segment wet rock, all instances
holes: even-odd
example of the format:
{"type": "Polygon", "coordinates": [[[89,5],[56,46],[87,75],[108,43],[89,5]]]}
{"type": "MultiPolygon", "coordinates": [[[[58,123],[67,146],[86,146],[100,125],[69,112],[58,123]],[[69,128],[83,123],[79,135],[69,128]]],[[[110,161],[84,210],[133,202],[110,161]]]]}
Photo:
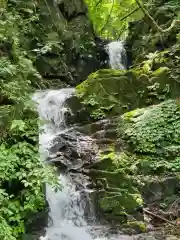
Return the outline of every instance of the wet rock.
{"type": "Polygon", "coordinates": [[[22,237],[22,240],[38,240],[41,235],[45,234],[45,227],[47,226],[48,222],[48,202],[46,205],[46,209],[44,209],[44,211],[29,215],[27,220],[26,223],[26,235],[25,233],[22,237]]]}
{"type": "Polygon", "coordinates": [[[56,137],[55,141],[54,139],[54,144],[50,149],[51,154],[47,161],[52,162],[56,162],[57,166],[59,162],[59,168],[60,166],[61,170],[66,168],[70,170],[71,169],[82,169],[84,165],[90,165],[95,159],[95,157],[98,151],[97,147],[94,140],[91,137],[83,135],[79,133],[74,131],[75,132],[68,131],[70,132],[63,133],[56,137]]]}
{"type": "Polygon", "coordinates": [[[93,135],[95,139],[97,137],[94,135],[98,134],[98,132],[104,131],[104,133],[107,131],[112,131],[110,130],[114,131],[116,130],[117,124],[118,119],[115,117],[110,119],[105,119],[90,123],[91,124],[87,124],[82,126],[82,125],[77,127],[76,129],[80,132],[93,137],[93,135]]]}
{"type": "Polygon", "coordinates": [[[76,96],[75,95],[67,99],[65,103],[67,104],[67,105],[71,110],[71,111],[66,117],[66,121],[67,125],[71,125],[80,123],[81,125],[86,123],[92,121],[90,115],[87,110],[76,96]]]}

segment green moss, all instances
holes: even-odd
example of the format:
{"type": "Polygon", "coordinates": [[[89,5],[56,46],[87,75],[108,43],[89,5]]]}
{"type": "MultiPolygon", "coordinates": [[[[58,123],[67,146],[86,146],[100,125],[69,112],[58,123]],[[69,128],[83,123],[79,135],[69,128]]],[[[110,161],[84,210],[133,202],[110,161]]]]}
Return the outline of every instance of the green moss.
{"type": "MultiPolygon", "coordinates": [[[[179,100],[168,100],[156,105],[145,108],[133,110],[122,115],[119,120],[119,126],[118,128],[119,136],[124,142],[123,146],[125,150],[117,153],[113,147],[109,148],[108,154],[100,154],[100,161],[93,165],[93,169],[91,169],[91,175],[94,181],[97,182],[101,189],[105,189],[99,195],[99,204],[107,219],[113,220],[114,216],[118,222],[126,222],[125,217],[122,217],[122,212],[124,212],[126,216],[132,215],[137,217],[138,209],[142,207],[144,202],[152,201],[154,198],[160,205],[164,203],[164,200],[177,193],[175,187],[179,181],[176,172],[180,172],[180,157],[179,153],[180,137],[180,109],[179,100]],[[173,176],[173,179],[168,180],[166,176],[170,174],[173,176]],[[171,192],[167,190],[171,188],[171,192]],[[157,200],[156,194],[159,196],[157,200]]],[[[140,232],[146,231],[141,228],[140,232]]]]}
{"type": "Polygon", "coordinates": [[[147,232],[147,227],[145,223],[140,221],[131,221],[127,222],[128,223],[122,225],[123,231],[127,232],[128,233],[143,233],[147,232]]]}
{"type": "Polygon", "coordinates": [[[117,154],[113,150],[109,154],[101,155],[101,161],[94,165],[91,171],[91,175],[94,181],[99,183],[104,190],[98,196],[98,200],[101,208],[105,214],[106,218],[112,220],[115,215],[119,222],[124,221],[124,217],[121,216],[123,211],[126,215],[131,214],[135,214],[137,209],[142,207],[143,201],[140,193],[137,188],[133,178],[129,173],[134,170],[130,168],[132,161],[133,163],[133,158],[125,153],[117,154]]]}

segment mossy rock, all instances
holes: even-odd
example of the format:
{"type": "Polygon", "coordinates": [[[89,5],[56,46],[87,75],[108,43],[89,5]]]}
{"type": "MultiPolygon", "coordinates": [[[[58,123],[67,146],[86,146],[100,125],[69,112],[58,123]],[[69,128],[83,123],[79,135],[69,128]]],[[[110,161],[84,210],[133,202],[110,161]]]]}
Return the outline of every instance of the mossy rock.
{"type": "Polygon", "coordinates": [[[89,111],[93,117],[97,119],[107,116],[119,115],[139,107],[143,107],[152,104],[156,104],[166,99],[171,98],[175,98],[179,96],[180,88],[180,82],[174,81],[171,78],[169,68],[165,67],[161,67],[153,71],[151,61],[145,61],[143,65],[132,69],[127,71],[123,70],[123,71],[107,69],[105,70],[100,70],[90,75],[87,80],[83,82],[77,86],[77,95],[80,99],[86,106],[89,111]]]}
{"type": "MultiPolygon", "coordinates": [[[[104,215],[107,220],[122,223],[127,221],[127,217],[129,214],[138,217],[138,211],[142,208],[143,202],[141,195],[139,191],[134,183],[132,176],[127,173],[126,170],[127,165],[129,165],[128,161],[128,157],[124,154],[118,155],[112,150],[112,152],[108,154],[100,157],[103,159],[95,165],[93,165],[93,169],[90,170],[90,174],[93,181],[99,188],[104,189],[97,194],[97,200],[100,208],[104,215]]],[[[141,217],[142,220],[142,214],[141,217]]]]}

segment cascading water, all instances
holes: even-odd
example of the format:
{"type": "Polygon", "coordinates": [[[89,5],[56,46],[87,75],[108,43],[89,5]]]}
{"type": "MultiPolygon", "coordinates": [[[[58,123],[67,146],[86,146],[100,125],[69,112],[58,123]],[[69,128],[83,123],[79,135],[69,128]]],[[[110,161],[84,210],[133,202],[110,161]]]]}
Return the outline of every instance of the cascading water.
{"type": "MultiPolygon", "coordinates": [[[[117,239],[126,240],[131,239],[122,236],[110,237],[106,238],[103,231],[103,227],[97,228],[96,223],[89,225],[88,224],[85,217],[85,210],[88,200],[88,198],[86,194],[82,198],[82,191],[78,190],[76,185],[73,180],[65,175],[59,175],[60,184],[64,187],[61,191],[55,192],[51,186],[47,185],[46,188],[46,197],[50,207],[48,226],[46,230],[46,236],[39,239],[42,240],[94,240],[92,239],[101,240],[111,239],[113,240],[117,239]],[[97,230],[100,229],[100,232],[97,230]]],[[[50,90],[39,92],[37,92],[32,99],[38,103],[38,110],[40,119],[45,121],[41,128],[39,141],[42,158],[43,159],[47,158],[50,154],[50,150],[55,141],[52,140],[56,139],[57,135],[61,134],[68,130],[65,120],[65,114],[68,110],[68,109],[65,103],[66,99],[70,97],[74,92],[74,88],[66,88],[68,89],[54,90],[50,90]]],[[[83,193],[87,191],[84,188],[83,193]]]]}
{"type": "Polygon", "coordinates": [[[33,97],[33,99],[38,105],[37,107],[40,119],[41,119],[42,123],[40,127],[41,134],[39,135],[40,151],[44,158],[48,157],[49,153],[49,150],[54,142],[55,136],[66,130],[66,124],[65,120],[64,115],[68,110],[66,105],[65,104],[65,100],[74,93],[74,88],[65,88],[67,89],[55,90],[47,90],[36,92],[33,97]]]}
{"type": "MultiPolygon", "coordinates": [[[[85,202],[81,201],[81,197],[80,192],[76,191],[76,186],[65,176],[61,175],[59,178],[60,182],[63,187],[62,191],[55,192],[50,185],[46,185],[46,197],[49,204],[50,209],[49,218],[49,225],[47,229],[47,237],[41,237],[41,239],[56,240],[78,240],[82,237],[87,240],[92,240],[88,233],[83,229],[86,224],[84,217],[85,202]]],[[[73,94],[74,90],[73,88],[68,88],[66,89],[37,92],[32,99],[38,103],[38,110],[40,119],[44,121],[42,125],[40,130],[41,130],[39,138],[40,147],[40,151],[43,156],[42,159],[48,158],[50,154],[50,149],[54,143],[56,136],[67,130],[65,119],[65,114],[68,110],[65,103],[66,99],[73,94]]]]}
{"type": "MultiPolygon", "coordinates": [[[[82,201],[80,191],[76,191],[76,186],[65,176],[61,175],[59,178],[60,182],[63,187],[62,191],[56,192],[48,184],[46,187],[46,196],[50,207],[49,220],[49,225],[47,229],[47,233],[46,237],[41,237],[41,239],[56,240],[80,240],[78,239],[90,240],[93,238],[86,232],[87,224],[84,217],[85,201],[82,201]]],[[[40,119],[44,122],[41,127],[41,131],[39,139],[40,147],[41,154],[43,155],[42,159],[47,158],[51,154],[49,150],[52,146],[57,135],[61,134],[67,130],[65,119],[65,114],[68,110],[65,103],[66,99],[73,94],[74,90],[73,88],[68,88],[66,89],[37,92],[32,99],[38,103],[38,110],[40,119]]]]}
{"type": "Polygon", "coordinates": [[[122,70],[126,69],[127,65],[127,60],[126,51],[124,47],[124,45],[122,41],[112,41],[114,42],[110,42],[107,46],[107,48],[109,56],[109,63],[111,68],[113,69],[117,69],[122,70]]]}

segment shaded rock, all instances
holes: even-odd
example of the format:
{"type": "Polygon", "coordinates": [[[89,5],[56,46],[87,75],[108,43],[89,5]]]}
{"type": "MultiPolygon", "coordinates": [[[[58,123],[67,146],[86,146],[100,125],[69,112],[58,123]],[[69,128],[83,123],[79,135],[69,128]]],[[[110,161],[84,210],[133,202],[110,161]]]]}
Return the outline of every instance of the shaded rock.
{"type": "Polygon", "coordinates": [[[90,115],[85,107],[76,96],[71,96],[73,97],[68,98],[65,103],[66,103],[68,107],[69,107],[71,111],[66,117],[66,121],[67,125],[80,124],[86,124],[86,123],[91,121],[92,120],[90,116],[90,115]]]}
{"type": "Polygon", "coordinates": [[[146,203],[157,203],[166,199],[169,197],[171,197],[174,195],[178,194],[178,193],[180,190],[180,181],[178,177],[179,176],[173,177],[166,177],[162,179],[158,179],[150,180],[142,189],[142,191],[143,197],[146,203]]]}

